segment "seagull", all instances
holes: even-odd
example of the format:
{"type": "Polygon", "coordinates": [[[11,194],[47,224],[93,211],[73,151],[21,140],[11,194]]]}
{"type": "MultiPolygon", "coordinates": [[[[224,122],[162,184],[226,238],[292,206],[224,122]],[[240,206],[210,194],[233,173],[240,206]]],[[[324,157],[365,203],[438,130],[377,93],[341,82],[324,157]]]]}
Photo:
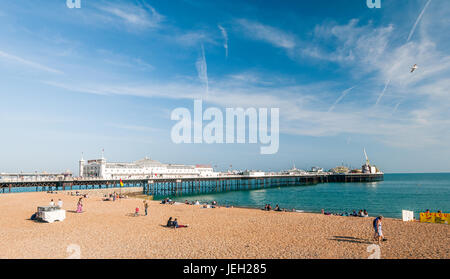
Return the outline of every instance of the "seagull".
{"type": "Polygon", "coordinates": [[[417,64],[415,64],[411,69],[411,73],[412,73],[418,68],[417,64]]]}

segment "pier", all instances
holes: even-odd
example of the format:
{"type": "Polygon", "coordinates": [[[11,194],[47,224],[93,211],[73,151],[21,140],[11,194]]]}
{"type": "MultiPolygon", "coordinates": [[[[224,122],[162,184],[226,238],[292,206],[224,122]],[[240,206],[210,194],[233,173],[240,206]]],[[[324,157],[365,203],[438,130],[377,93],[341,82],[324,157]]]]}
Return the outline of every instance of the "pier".
{"type": "MultiPolygon", "coordinates": [[[[326,174],[294,175],[282,175],[248,176],[239,175],[231,176],[204,177],[163,178],[147,179],[123,179],[124,187],[142,187],[143,193],[155,197],[193,195],[233,191],[262,189],[269,188],[313,185],[323,183],[361,183],[383,181],[385,176],[381,173],[373,174],[326,174]]],[[[0,182],[0,194],[8,193],[29,192],[56,191],[88,190],[121,188],[120,180],[78,179],[70,179],[68,180],[36,181],[0,182]]]]}

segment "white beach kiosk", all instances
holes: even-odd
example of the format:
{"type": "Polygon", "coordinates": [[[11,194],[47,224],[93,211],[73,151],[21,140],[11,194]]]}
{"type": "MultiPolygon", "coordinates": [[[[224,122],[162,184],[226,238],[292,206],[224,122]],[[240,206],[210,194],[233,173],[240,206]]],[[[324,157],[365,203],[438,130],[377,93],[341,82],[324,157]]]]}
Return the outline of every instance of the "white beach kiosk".
{"type": "Polygon", "coordinates": [[[52,223],[55,221],[62,221],[64,220],[66,216],[66,212],[65,210],[58,207],[52,206],[43,206],[37,208],[36,218],[41,221],[46,221],[44,222],[52,223]]]}

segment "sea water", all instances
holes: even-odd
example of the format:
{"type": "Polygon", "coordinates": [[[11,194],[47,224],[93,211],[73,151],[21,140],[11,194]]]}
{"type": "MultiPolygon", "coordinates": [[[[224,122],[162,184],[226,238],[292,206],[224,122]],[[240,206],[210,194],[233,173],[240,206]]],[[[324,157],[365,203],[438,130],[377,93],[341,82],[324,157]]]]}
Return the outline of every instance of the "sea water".
{"type": "Polygon", "coordinates": [[[450,173],[430,174],[385,174],[384,181],[369,183],[327,183],[308,186],[280,187],[259,190],[245,191],[237,191],[213,194],[179,197],[175,198],[176,201],[182,201],[186,199],[190,201],[210,202],[214,200],[223,205],[228,205],[259,208],[263,208],[268,203],[274,208],[277,203],[281,208],[301,210],[308,212],[319,212],[323,209],[331,213],[357,212],[361,209],[366,209],[370,216],[382,215],[386,217],[401,218],[402,209],[414,211],[415,218],[419,219],[419,212],[423,212],[428,209],[433,212],[440,210],[445,213],[450,213],[450,173]]]}

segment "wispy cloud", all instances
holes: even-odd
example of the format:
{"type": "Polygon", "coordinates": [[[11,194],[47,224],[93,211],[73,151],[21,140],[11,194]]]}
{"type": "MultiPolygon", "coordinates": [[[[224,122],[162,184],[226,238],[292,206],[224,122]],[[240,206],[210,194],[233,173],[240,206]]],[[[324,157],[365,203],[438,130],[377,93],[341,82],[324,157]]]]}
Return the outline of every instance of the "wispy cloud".
{"type": "MultiPolygon", "coordinates": [[[[421,12],[417,18],[408,36],[406,43],[408,43],[411,39],[415,32],[417,26],[421,20],[427,8],[431,2],[431,0],[428,0],[421,12]]],[[[389,78],[387,82],[386,81],[385,86],[383,90],[379,96],[377,100],[375,105],[378,105],[385,93],[391,81],[391,78],[389,78]]],[[[399,104],[397,104],[394,110],[394,113],[397,109],[399,104]]]]}
{"type": "Polygon", "coordinates": [[[228,57],[228,35],[226,29],[220,25],[218,25],[218,27],[220,30],[224,39],[224,43],[225,53],[226,57],[228,57]]]}
{"type": "Polygon", "coordinates": [[[316,26],[313,39],[316,43],[305,43],[305,45],[297,50],[298,54],[304,57],[309,57],[315,59],[325,60],[345,66],[363,65],[367,67],[358,67],[358,71],[362,70],[366,73],[375,70],[369,64],[377,62],[384,53],[388,45],[390,37],[394,29],[393,25],[377,27],[372,26],[372,24],[360,25],[358,19],[352,19],[345,25],[328,24],[316,26]],[[327,46],[332,51],[327,50],[327,46]]]}
{"type": "Polygon", "coordinates": [[[342,92],[342,93],[332,106],[329,108],[328,112],[329,112],[333,111],[337,104],[352,90],[355,86],[352,87],[347,89],[342,92]]]}
{"type": "Polygon", "coordinates": [[[160,14],[151,6],[145,3],[141,5],[135,5],[133,4],[101,2],[100,4],[96,5],[97,9],[117,19],[122,20],[125,24],[143,28],[157,28],[164,19],[164,17],[160,14]]]}
{"type": "Polygon", "coordinates": [[[136,69],[144,71],[149,70],[153,70],[154,68],[155,67],[145,61],[141,58],[137,57],[130,57],[125,55],[117,54],[111,51],[103,49],[101,49],[97,51],[97,52],[104,62],[113,65],[120,67],[124,67],[132,69],[136,69]]]}
{"type": "Polygon", "coordinates": [[[198,59],[196,63],[196,67],[200,81],[203,83],[205,87],[206,93],[208,96],[209,89],[209,85],[207,69],[207,64],[205,54],[204,46],[202,43],[201,50],[201,55],[198,59]]]}
{"type": "Polygon", "coordinates": [[[185,32],[180,35],[175,35],[175,40],[182,45],[190,47],[194,46],[198,46],[200,44],[205,43],[216,44],[215,40],[205,31],[203,30],[198,30],[194,31],[189,31],[185,32]]]}
{"type": "Polygon", "coordinates": [[[407,39],[407,41],[408,43],[414,34],[417,26],[421,20],[426,10],[431,2],[431,0],[428,0],[421,12],[417,18],[411,30],[407,39]]]}
{"type": "Polygon", "coordinates": [[[378,105],[385,93],[391,81],[391,79],[389,79],[386,83],[383,90],[382,91],[377,99],[377,100],[375,104],[376,105],[378,105]]]}
{"type": "MultiPolygon", "coordinates": [[[[56,81],[46,83],[73,91],[93,94],[126,95],[150,98],[160,98],[184,100],[201,97],[208,103],[224,107],[279,107],[281,114],[280,128],[283,133],[321,137],[343,134],[370,135],[372,139],[391,145],[404,145],[412,138],[416,139],[411,145],[422,146],[450,140],[450,116],[449,112],[450,96],[450,57],[437,42],[439,38],[429,36],[428,13],[423,13],[417,40],[398,42],[395,35],[403,31],[388,23],[375,26],[370,22],[365,24],[355,19],[343,24],[325,23],[312,30],[311,44],[307,40],[301,41],[289,33],[258,23],[241,20],[239,25],[249,37],[266,42],[283,49],[290,55],[294,53],[303,58],[308,57],[326,66],[328,62],[335,71],[350,73],[343,81],[317,81],[305,84],[291,83],[288,79],[272,80],[265,78],[264,73],[248,70],[244,70],[219,76],[211,75],[209,79],[204,45],[195,64],[198,76],[192,75],[190,80],[154,82],[142,81],[136,84],[125,77],[125,81],[115,80],[114,83],[97,79],[56,81]],[[410,74],[409,67],[416,63],[421,65],[420,70],[410,74]],[[358,84],[358,90],[353,90],[352,84],[358,84]],[[345,109],[336,109],[338,105],[344,106],[345,97],[345,109]],[[399,100],[406,102],[399,108],[399,100]],[[396,111],[401,109],[402,113],[392,114],[396,111]],[[206,89],[208,95],[202,94],[206,89]],[[348,99],[350,92],[353,97],[348,99]],[[342,88],[349,88],[342,92],[342,88]]],[[[198,43],[209,37],[205,34],[201,36],[191,36],[193,42],[198,43]]],[[[427,10],[434,9],[435,1],[427,10]]],[[[448,28],[448,23],[441,28],[448,28]]]]}
{"type": "Polygon", "coordinates": [[[236,21],[241,28],[242,26],[242,31],[249,37],[257,40],[261,40],[269,43],[277,47],[285,49],[293,49],[296,45],[296,40],[295,36],[274,27],[267,25],[265,25],[255,21],[251,21],[244,19],[240,19],[236,21]]]}
{"type": "Polygon", "coordinates": [[[59,74],[63,74],[63,72],[59,70],[40,64],[33,61],[28,60],[18,56],[1,51],[0,52],[0,58],[1,58],[17,63],[33,68],[38,70],[42,70],[47,72],[59,74]]]}

